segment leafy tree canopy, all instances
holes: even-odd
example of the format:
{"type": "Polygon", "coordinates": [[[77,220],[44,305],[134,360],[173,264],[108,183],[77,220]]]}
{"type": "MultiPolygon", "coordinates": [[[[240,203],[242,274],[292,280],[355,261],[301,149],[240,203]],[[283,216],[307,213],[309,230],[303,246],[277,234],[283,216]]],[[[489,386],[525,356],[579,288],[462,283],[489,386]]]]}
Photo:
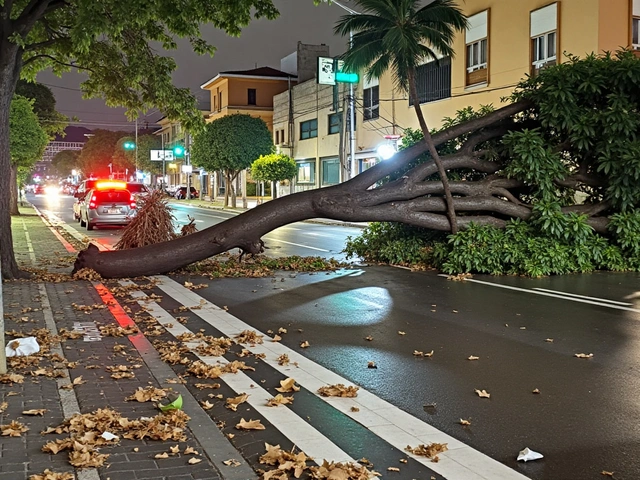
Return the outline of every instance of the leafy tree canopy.
{"type": "Polygon", "coordinates": [[[39,123],[38,118],[33,109],[33,101],[21,96],[16,95],[11,103],[10,120],[10,143],[11,161],[14,166],[21,167],[30,168],[40,159],[49,140],[47,135],[39,123]]]}
{"type": "Polygon", "coordinates": [[[122,148],[120,140],[127,134],[126,132],[105,130],[98,129],[93,131],[93,135],[88,140],[85,144],[78,158],[78,163],[85,177],[92,176],[106,177],[110,174],[109,164],[113,162],[113,158],[117,149],[122,148]]]}
{"type": "Polygon", "coordinates": [[[136,150],[124,149],[124,142],[135,142],[135,136],[129,134],[118,140],[117,147],[114,151],[113,158],[113,164],[123,171],[126,168],[132,172],[137,164],[137,169],[154,174],[162,174],[162,162],[150,161],[150,150],[157,150],[161,148],[161,141],[160,137],[150,134],[139,135],[137,143],[137,163],[136,160],[136,150]]]}
{"type": "Polygon", "coordinates": [[[40,83],[32,82],[28,82],[24,80],[20,80],[17,85],[16,90],[16,94],[29,98],[34,100],[33,109],[37,116],[42,127],[51,138],[57,135],[64,135],[64,130],[68,124],[68,118],[56,111],[56,100],[50,88],[40,83]]]}
{"type": "Polygon", "coordinates": [[[191,159],[194,164],[210,171],[220,170],[230,172],[237,172],[250,167],[252,163],[262,155],[270,154],[274,147],[271,134],[266,124],[262,119],[243,114],[235,114],[222,117],[206,125],[205,129],[195,137],[191,153],[191,159]]]}
{"type": "Polygon", "coordinates": [[[80,151],[74,150],[65,150],[57,153],[52,160],[52,165],[56,172],[61,177],[67,177],[72,174],[72,171],[79,169],[79,165],[78,158],[80,154],[80,151]]]}
{"type": "Polygon", "coordinates": [[[260,181],[274,182],[288,180],[292,179],[297,174],[297,166],[295,161],[287,155],[283,154],[270,154],[261,156],[251,164],[251,174],[254,179],[260,181]]]}

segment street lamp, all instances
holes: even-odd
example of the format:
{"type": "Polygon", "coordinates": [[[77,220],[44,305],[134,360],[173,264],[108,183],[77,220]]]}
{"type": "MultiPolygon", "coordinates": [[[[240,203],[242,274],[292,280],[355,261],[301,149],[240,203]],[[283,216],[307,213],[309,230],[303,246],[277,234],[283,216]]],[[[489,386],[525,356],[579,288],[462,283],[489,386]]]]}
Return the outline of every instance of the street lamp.
{"type": "MultiPolygon", "coordinates": [[[[355,156],[356,143],[355,134],[355,100],[354,83],[349,82],[349,120],[350,124],[349,135],[350,139],[351,173],[351,179],[357,175],[357,164],[355,156]]],[[[331,0],[331,4],[335,4],[352,15],[359,15],[362,14],[344,5],[336,0],[331,0]]],[[[350,30],[349,41],[349,48],[351,48],[353,43],[353,32],[350,30]]],[[[322,0],[326,3],[329,0],[322,0]]]]}

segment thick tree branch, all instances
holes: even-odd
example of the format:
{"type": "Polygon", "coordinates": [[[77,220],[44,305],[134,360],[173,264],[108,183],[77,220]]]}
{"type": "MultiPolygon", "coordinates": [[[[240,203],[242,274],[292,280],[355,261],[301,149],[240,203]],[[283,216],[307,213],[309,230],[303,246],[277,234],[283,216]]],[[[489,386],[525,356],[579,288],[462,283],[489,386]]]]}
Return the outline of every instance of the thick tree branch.
{"type": "Polygon", "coordinates": [[[597,215],[609,209],[612,205],[610,201],[605,201],[594,204],[575,205],[561,208],[562,213],[576,213],[586,215],[590,217],[597,215]]]}
{"type": "MultiPolygon", "coordinates": [[[[470,132],[496,124],[512,115],[516,114],[523,111],[532,106],[530,101],[522,100],[501,108],[486,116],[468,121],[454,126],[433,135],[433,140],[436,146],[470,132]]],[[[415,145],[399,152],[395,155],[392,160],[380,163],[362,173],[345,183],[349,184],[351,189],[366,189],[388,175],[397,170],[415,158],[427,151],[426,143],[423,141],[415,145]]]]}

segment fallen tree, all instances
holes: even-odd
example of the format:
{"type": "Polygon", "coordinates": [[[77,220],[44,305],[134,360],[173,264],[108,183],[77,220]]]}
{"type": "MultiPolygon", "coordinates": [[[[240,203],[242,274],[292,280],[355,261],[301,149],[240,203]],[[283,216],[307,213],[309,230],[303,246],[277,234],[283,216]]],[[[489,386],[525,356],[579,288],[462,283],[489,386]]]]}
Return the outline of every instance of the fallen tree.
{"type": "MultiPolygon", "coordinates": [[[[620,52],[617,56],[589,57],[583,60],[572,57],[565,63],[548,69],[520,84],[509,105],[481,116],[464,115],[433,136],[445,169],[452,173],[450,185],[461,235],[483,226],[501,229],[509,226],[513,220],[536,223],[541,230],[559,238],[586,231],[612,235],[608,228],[613,218],[620,245],[631,245],[630,255],[635,255],[634,244],[640,245],[640,216],[636,209],[640,203],[640,190],[634,182],[640,181],[640,143],[635,141],[640,125],[640,61],[630,52],[620,52]]],[[[100,252],[92,246],[79,254],[73,269],[90,268],[105,277],[122,277],[164,273],[234,248],[255,255],[264,250],[263,235],[283,225],[311,218],[329,218],[348,221],[397,222],[447,233],[450,229],[443,187],[423,140],[395,155],[391,161],[382,162],[352,179],[336,186],[297,193],[267,203],[222,223],[185,237],[151,246],[114,252],[100,252]]]]}

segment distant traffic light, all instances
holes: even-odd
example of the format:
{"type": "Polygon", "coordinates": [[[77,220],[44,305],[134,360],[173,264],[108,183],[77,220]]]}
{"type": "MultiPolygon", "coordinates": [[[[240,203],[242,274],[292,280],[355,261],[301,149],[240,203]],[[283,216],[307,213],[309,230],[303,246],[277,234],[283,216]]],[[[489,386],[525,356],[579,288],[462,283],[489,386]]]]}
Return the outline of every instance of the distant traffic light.
{"type": "Polygon", "coordinates": [[[136,147],[135,142],[131,141],[125,141],[123,145],[124,149],[127,150],[134,150],[136,147]]]}
{"type": "Polygon", "coordinates": [[[180,157],[184,156],[185,151],[184,147],[180,145],[177,145],[173,147],[173,152],[176,157],[180,157]]]}

